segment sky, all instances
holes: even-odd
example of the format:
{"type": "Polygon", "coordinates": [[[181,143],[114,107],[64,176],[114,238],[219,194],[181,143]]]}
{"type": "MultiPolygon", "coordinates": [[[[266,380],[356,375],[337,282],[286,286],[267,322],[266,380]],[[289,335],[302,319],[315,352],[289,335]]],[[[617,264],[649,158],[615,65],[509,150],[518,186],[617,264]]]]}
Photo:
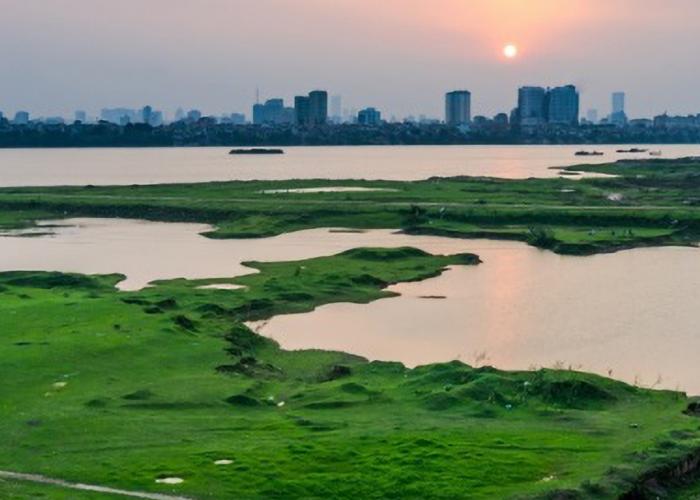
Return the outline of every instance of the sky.
{"type": "Polygon", "coordinates": [[[78,108],[94,116],[102,107],[139,107],[149,104],[171,116],[176,107],[197,108],[208,114],[243,112],[249,115],[258,88],[262,99],[281,97],[287,100],[318,87],[343,96],[343,108],[379,107],[385,117],[415,115],[442,117],[444,92],[456,89],[471,90],[473,114],[492,115],[515,107],[518,86],[576,84],[581,92],[582,112],[597,107],[601,116],[610,112],[610,92],[626,91],[629,116],[637,117],[663,113],[700,113],[700,0],[0,0],[0,108],[7,116],[22,108],[37,116],[71,115],[78,108]],[[514,60],[503,57],[503,47],[510,43],[517,45],[520,53],[514,60]]]}

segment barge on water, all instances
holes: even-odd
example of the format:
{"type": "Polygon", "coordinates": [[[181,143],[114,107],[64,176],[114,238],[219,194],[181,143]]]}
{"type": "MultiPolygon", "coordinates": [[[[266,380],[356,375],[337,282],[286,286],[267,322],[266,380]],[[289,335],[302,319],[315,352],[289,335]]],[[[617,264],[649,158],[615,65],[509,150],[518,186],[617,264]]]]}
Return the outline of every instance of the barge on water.
{"type": "Polygon", "coordinates": [[[284,154],[284,150],[280,149],[258,148],[247,148],[245,149],[233,149],[228,153],[231,155],[275,155],[284,154]]]}

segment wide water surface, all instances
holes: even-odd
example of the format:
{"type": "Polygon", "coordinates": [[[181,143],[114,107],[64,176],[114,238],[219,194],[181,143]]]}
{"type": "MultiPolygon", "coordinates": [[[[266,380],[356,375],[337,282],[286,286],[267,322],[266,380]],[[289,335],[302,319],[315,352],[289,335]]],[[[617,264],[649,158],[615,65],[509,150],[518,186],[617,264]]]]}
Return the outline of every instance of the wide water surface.
{"type": "MultiPolygon", "coordinates": [[[[356,179],[417,180],[437,176],[487,176],[508,178],[553,177],[560,173],[547,167],[609,162],[624,158],[648,158],[648,155],[616,154],[617,146],[395,146],[355,147],[286,147],[286,155],[238,156],[228,155],[229,148],[135,148],[103,149],[0,149],[0,186],[103,185],[117,185],[238,180],[322,179],[356,179]],[[594,157],[577,157],[573,154],[580,149],[603,151],[606,155],[594,157]]],[[[666,158],[700,155],[700,145],[644,146],[662,150],[666,158]]]]}
{"type": "MultiPolygon", "coordinates": [[[[454,267],[438,278],[390,287],[402,296],[380,300],[368,305],[333,304],[320,307],[312,313],[281,316],[254,326],[289,349],[316,348],[343,350],[376,359],[401,361],[409,365],[459,359],[472,364],[491,364],[504,369],[524,369],[536,366],[570,366],[644,384],[700,393],[698,314],[700,307],[700,250],[689,248],[648,248],[588,257],[563,257],[516,242],[456,239],[398,234],[383,230],[355,233],[309,230],[256,240],[210,240],[198,234],[211,228],[205,225],[157,223],[127,220],[79,219],[68,221],[52,235],[27,238],[0,236],[0,270],[49,270],[88,273],[124,273],[128,278],[119,285],[124,290],[139,289],[154,279],[230,277],[252,272],[240,263],[247,260],[275,261],[294,260],[332,254],[360,246],[414,246],[433,253],[475,252],[485,261],[480,266],[454,267]],[[424,296],[445,296],[445,299],[428,299],[424,296]]],[[[221,290],[214,293],[246,293],[242,290],[221,290]]]]}

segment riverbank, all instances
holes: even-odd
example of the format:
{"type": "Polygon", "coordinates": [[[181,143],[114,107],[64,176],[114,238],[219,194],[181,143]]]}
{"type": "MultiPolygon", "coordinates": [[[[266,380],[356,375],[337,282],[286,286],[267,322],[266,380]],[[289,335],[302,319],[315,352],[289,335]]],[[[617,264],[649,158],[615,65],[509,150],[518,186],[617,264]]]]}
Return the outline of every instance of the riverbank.
{"type": "Polygon", "coordinates": [[[364,302],[384,297],[387,283],[427,278],[449,265],[477,265],[475,255],[437,257],[412,249],[359,249],[336,256],[286,263],[250,263],[261,272],[231,280],[172,280],[135,292],[116,292],[114,285],[122,276],[88,276],[47,273],[0,273],[0,327],[3,332],[1,376],[13,390],[3,396],[0,468],[123,489],[205,498],[245,497],[390,496],[455,498],[469,491],[470,498],[548,497],[557,491],[583,498],[612,498],[635,489],[640,479],[655,474],[666,488],[661,472],[700,448],[697,417],[683,413],[693,401],[680,393],[642,389],[596,376],[565,370],[506,372],[454,362],[408,369],[399,363],[373,362],[338,352],[281,350],[275,342],[250,332],[240,321],[305,310],[334,301],[364,302]],[[246,287],[238,290],[202,289],[206,285],[227,282],[246,287]],[[179,485],[166,485],[155,482],[163,478],[183,479],[179,485]]]}
{"type": "Polygon", "coordinates": [[[155,127],[140,123],[121,125],[102,121],[98,123],[47,124],[36,122],[25,124],[13,124],[0,119],[0,148],[33,147],[49,148],[68,147],[144,147],[201,146],[243,146],[248,147],[306,145],[310,146],[333,145],[428,145],[483,144],[503,145],[522,144],[572,144],[581,145],[604,144],[672,144],[676,143],[695,144],[700,143],[700,132],[696,126],[680,127],[618,127],[587,125],[544,127],[528,130],[505,126],[487,127],[474,126],[467,130],[439,123],[387,123],[371,126],[356,124],[330,124],[306,127],[293,124],[261,125],[217,123],[216,119],[210,117],[194,121],[183,121],[155,127]]]}
{"type": "Polygon", "coordinates": [[[412,182],[347,180],[249,181],[138,186],[6,188],[0,189],[0,229],[27,226],[40,218],[95,217],[139,218],[158,221],[205,222],[218,228],[207,236],[214,238],[258,238],[297,230],[324,227],[344,227],[360,229],[401,229],[408,232],[470,238],[481,237],[519,240],[560,254],[583,255],[651,245],[694,245],[700,238],[700,199],[697,194],[700,184],[700,162],[696,159],[631,161],[610,164],[569,167],[563,171],[602,174],[606,177],[573,179],[568,178],[512,180],[476,177],[440,178],[412,182]]]}

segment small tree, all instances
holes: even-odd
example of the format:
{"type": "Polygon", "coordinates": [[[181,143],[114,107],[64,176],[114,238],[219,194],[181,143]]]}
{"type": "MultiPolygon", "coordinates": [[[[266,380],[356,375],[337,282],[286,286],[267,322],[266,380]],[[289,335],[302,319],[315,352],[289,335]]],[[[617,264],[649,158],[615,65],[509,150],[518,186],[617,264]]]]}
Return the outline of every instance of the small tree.
{"type": "Polygon", "coordinates": [[[557,241],[552,230],[548,228],[546,228],[539,226],[534,227],[530,227],[527,241],[532,245],[541,248],[551,248],[556,245],[557,241]]]}

